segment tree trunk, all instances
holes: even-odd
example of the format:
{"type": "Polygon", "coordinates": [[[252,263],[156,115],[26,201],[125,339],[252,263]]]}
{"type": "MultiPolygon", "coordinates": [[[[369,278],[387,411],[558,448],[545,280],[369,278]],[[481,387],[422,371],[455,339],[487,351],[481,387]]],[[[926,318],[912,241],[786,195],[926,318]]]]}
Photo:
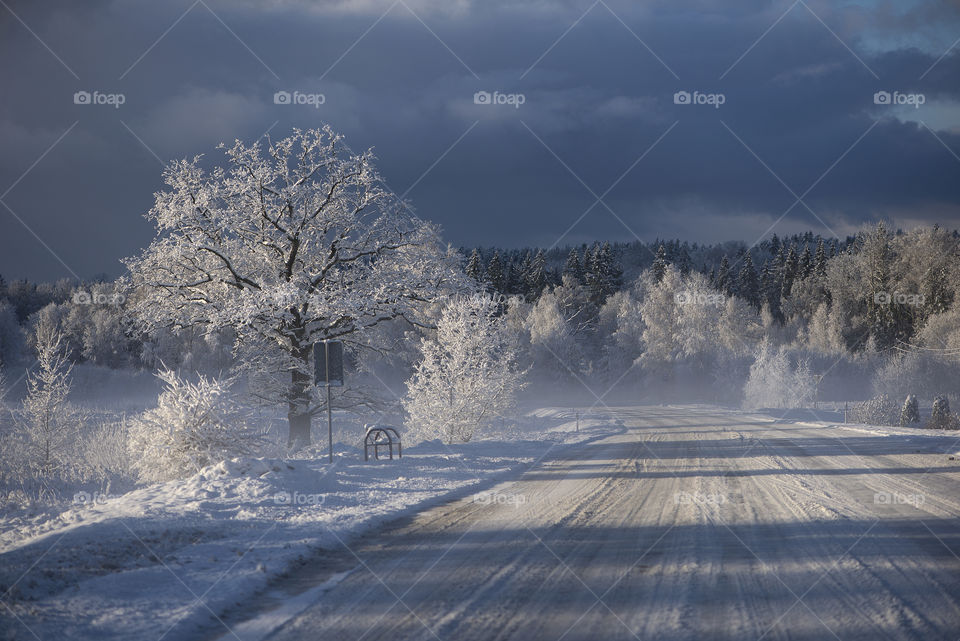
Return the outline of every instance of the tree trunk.
{"type": "Polygon", "coordinates": [[[289,431],[288,448],[291,450],[296,450],[310,445],[311,417],[309,414],[301,413],[294,409],[294,403],[291,403],[288,415],[289,431]]]}
{"type": "MultiPolygon", "coordinates": [[[[309,412],[311,378],[300,369],[295,369],[291,375],[291,384],[288,409],[288,417],[289,429],[288,448],[295,450],[310,445],[311,441],[311,416],[309,412]]],[[[308,351],[304,350],[300,357],[305,365],[308,361],[308,351]]]]}

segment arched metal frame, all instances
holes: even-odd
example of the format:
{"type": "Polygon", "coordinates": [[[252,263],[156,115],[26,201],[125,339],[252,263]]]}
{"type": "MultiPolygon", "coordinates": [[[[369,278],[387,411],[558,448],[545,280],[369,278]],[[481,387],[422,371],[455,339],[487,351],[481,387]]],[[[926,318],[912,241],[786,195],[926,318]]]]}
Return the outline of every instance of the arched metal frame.
{"type": "Polygon", "coordinates": [[[364,460],[369,461],[369,451],[371,447],[373,448],[375,459],[379,461],[379,448],[384,447],[388,449],[389,453],[389,459],[393,461],[393,449],[395,444],[397,447],[398,458],[402,458],[402,444],[400,436],[396,429],[390,426],[373,426],[366,429],[364,440],[364,460]]]}

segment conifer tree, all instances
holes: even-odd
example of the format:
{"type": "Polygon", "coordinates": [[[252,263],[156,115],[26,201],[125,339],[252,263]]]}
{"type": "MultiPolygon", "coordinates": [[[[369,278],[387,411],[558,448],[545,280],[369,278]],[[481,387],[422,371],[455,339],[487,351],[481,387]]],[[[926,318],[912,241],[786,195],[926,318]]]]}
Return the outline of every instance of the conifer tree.
{"type": "Polygon", "coordinates": [[[827,261],[824,242],[821,237],[818,241],[814,261],[813,272],[819,280],[826,277],[827,261]]]}
{"type": "Polygon", "coordinates": [[[655,284],[656,283],[660,283],[664,277],[668,263],[666,255],[666,251],[664,245],[660,244],[657,250],[655,259],[652,266],[652,271],[655,284]]]}
{"type": "Polygon", "coordinates": [[[526,275],[527,296],[535,300],[539,297],[548,283],[548,279],[546,269],[546,260],[542,248],[532,260],[530,267],[526,275]]]}
{"type": "Polygon", "coordinates": [[[782,248],[780,240],[776,234],[773,234],[770,243],[770,252],[771,256],[777,256],[781,252],[782,248]]]}
{"type": "Polygon", "coordinates": [[[487,280],[492,290],[502,293],[507,293],[507,275],[499,251],[495,251],[488,264],[486,272],[487,280]]]}
{"type": "Polygon", "coordinates": [[[760,283],[751,257],[748,251],[743,258],[743,266],[740,271],[738,279],[738,294],[757,310],[761,309],[760,283]]]}
{"type": "Polygon", "coordinates": [[[798,275],[799,261],[795,246],[791,246],[786,255],[783,265],[781,287],[781,298],[789,298],[791,293],[794,281],[798,275]]]}
{"type": "Polygon", "coordinates": [[[813,267],[813,258],[810,249],[809,244],[807,244],[800,259],[798,269],[798,278],[803,279],[807,278],[812,273],[813,267]]]}
{"type": "Polygon", "coordinates": [[[571,249],[562,273],[568,275],[582,282],[584,274],[583,266],[580,260],[580,257],[576,249],[571,249]]]}
{"type": "Polygon", "coordinates": [[[892,300],[890,268],[892,253],[885,225],[881,222],[870,236],[864,239],[863,252],[868,271],[867,296],[867,323],[870,334],[880,348],[887,348],[895,343],[897,331],[896,325],[897,303],[892,300]]]}
{"type": "Polygon", "coordinates": [[[773,317],[782,322],[783,320],[781,308],[781,284],[779,278],[779,270],[775,263],[768,262],[764,264],[761,275],[761,290],[762,302],[767,305],[773,317]]]}
{"type": "Polygon", "coordinates": [[[716,274],[715,288],[720,291],[727,294],[731,293],[732,287],[729,262],[725,254],[722,258],[716,274]]]}
{"type": "Polygon", "coordinates": [[[478,283],[484,282],[484,270],[482,260],[482,258],[478,249],[474,249],[471,254],[465,268],[466,274],[478,283]]]}
{"type": "Polygon", "coordinates": [[[927,270],[922,278],[921,289],[924,303],[923,310],[927,316],[941,313],[950,308],[953,298],[947,284],[947,273],[944,265],[937,265],[927,270]]]}

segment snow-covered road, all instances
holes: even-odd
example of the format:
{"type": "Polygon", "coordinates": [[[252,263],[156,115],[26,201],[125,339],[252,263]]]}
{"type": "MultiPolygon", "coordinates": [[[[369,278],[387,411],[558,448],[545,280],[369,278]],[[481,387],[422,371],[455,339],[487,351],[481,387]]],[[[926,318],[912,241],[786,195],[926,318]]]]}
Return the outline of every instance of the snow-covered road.
{"type": "MultiPolygon", "coordinates": [[[[435,507],[378,532],[345,543],[329,573],[340,572],[313,601],[268,637],[274,639],[489,641],[495,639],[603,640],[624,639],[693,640],[960,639],[960,464],[946,455],[957,451],[957,441],[864,429],[784,422],[719,410],[653,407],[615,410],[629,428],[627,432],[565,450],[563,458],[548,461],[487,493],[435,507]]],[[[240,638],[257,626],[234,625],[240,638]]],[[[319,583],[326,570],[315,569],[319,583]]]]}

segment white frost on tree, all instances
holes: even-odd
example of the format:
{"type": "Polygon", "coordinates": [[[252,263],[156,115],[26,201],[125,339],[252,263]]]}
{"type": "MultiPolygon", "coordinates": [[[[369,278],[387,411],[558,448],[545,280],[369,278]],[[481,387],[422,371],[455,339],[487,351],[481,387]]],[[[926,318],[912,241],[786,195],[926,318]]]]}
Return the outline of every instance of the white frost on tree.
{"type": "Polygon", "coordinates": [[[415,321],[424,304],[463,285],[458,255],[439,244],[435,229],[403,211],[403,205],[386,189],[372,164],[373,153],[350,154],[339,136],[326,126],[321,130],[296,131],[285,139],[247,145],[238,141],[226,150],[226,165],[207,171],[201,167],[199,157],[172,163],[163,174],[169,188],[157,194],[148,216],[155,224],[158,236],[140,256],[126,260],[132,285],[128,310],[149,329],[233,328],[239,370],[272,376],[270,385],[260,388],[259,395],[287,407],[290,447],[309,444],[311,417],[322,409],[322,397],[313,386],[311,356],[313,343],[327,338],[362,342],[367,329],[396,317],[415,321]]]}
{"type": "Polygon", "coordinates": [[[254,453],[262,441],[263,434],[250,426],[250,413],[237,399],[231,391],[235,378],[224,379],[200,376],[196,382],[186,380],[170,370],[162,370],[157,375],[166,386],[158,398],[158,406],[130,420],[128,442],[134,470],[141,481],[154,482],[181,478],[197,472],[204,467],[232,457],[254,453]]]}
{"type": "Polygon", "coordinates": [[[439,438],[448,443],[468,442],[475,434],[494,426],[497,420],[514,409],[517,393],[523,386],[524,372],[518,365],[517,335],[500,313],[500,302],[491,296],[477,295],[452,299],[441,311],[435,337],[424,339],[421,347],[423,356],[408,383],[408,392],[403,404],[409,417],[408,428],[412,439],[416,441],[439,438]]]}
{"type": "Polygon", "coordinates": [[[668,266],[665,271],[662,280],[658,283],[649,287],[639,309],[644,328],[642,332],[643,352],[640,360],[645,370],[656,375],[656,379],[665,380],[672,378],[674,361],[679,352],[676,342],[678,331],[677,293],[682,293],[682,277],[674,267],[668,266]]]}
{"type": "Polygon", "coordinates": [[[551,374],[551,378],[562,379],[568,376],[571,370],[576,371],[580,366],[581,354],[575,336],[575,331],[555,291],[546,291],[531,308],[525,324],[530,337],[532,359],[540,370],[551,374]]]}
{"type": "Polygon", "coordinates": [[[750,368],[750,374],[744,389],[744,408],[799,408],[808,406],[816,400],[817,388],[817,378],[810,369],[808,362],[801,360],[793,368],[785,348],[774,349],[765,338],[757,349],[754,363],[750,368]]]}
{"type": "Polygon", "coordinates": [[[674,341],[679,348],[682,356],[689,361],[701,366],[710,363],[718,346],[718,329],[720,316],[726,297],[710,287],[705,277],[698,273],[693,273],[683,279],[683,291],[676,294],[676,333],[674,341]]]}
{"type": "Polygon", "coordinates": [[[38,478],[69,475],[74,472],[73,450],[82,417],[68,401],[71,384],[72,365],[67,357],[64,336],[55,324],[48,322],[37,322],[34,334],[38,369],[27,376],[27,393],[16,419],[16,435],[22,449],[19,463],[27,467],[30,476],[38,478]]]}

